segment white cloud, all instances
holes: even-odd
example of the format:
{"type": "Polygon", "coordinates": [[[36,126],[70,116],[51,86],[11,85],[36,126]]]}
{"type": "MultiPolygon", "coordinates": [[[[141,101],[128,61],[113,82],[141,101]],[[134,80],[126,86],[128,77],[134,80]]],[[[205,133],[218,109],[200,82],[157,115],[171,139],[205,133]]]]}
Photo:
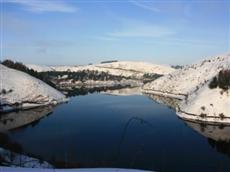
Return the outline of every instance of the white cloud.
{"type": "Polygon", "coordinates": [[[62,1],[46,0],[3,0],[3,3],[13,3],[18,4],[24,7],[24,9],[33,12],[64,12],[68,13],[75,12],[77,9],[73,7],[69,4],[66,3],[66,1],[62,1]]]}
{"type": "Polygon", "coordinates": [[[161,11],[157,8],[152,5],[154,4],[151,4],[151,1],[143,1],[145,2],[141,1],[143,2],[139,2],[135,0],[130,0],[129,2],[138,7],[148,10],[155,12],[158,12],[161,11]]]}
{"type": "Polygon", "coordinates": [[[151,24],[137,24],[135,25],[125,26],[122,30],[108,33],[109,36],[118,37],[153,37],[159,37],[173,35],[174,33],[174,32],[167,28],[162,26],[151,24]]]}

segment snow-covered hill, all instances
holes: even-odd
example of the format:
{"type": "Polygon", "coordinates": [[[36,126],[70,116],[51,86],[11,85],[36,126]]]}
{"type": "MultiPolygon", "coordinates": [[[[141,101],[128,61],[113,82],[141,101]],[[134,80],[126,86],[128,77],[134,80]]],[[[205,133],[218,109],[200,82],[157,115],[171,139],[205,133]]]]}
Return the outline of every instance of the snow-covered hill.
{"type": "Polygon", "coordinates": [[[162,75],[168,74],[176,70],[171,67],[166,65],[157,65],[149,63],[141,62],[126,61],[122,61],[120,62],[115,62],[99,64],[82,66],[46,66],[32,65],[30,64],[26,65],[28,68],[33,69],[39,72],[50,71],[70,71],[75,72],[85,70],[89,70],[108,72],[109,74],[117,76],[117,75],[122,76],[136,78],[140,78],[146,73],[153,73],[157,74],[162,75]]]}
{"type": "Polygon", "coordinates": [[[50,104],[54,104],[62,102],[66,100],[65,96],[63,94],[46,84],[42,81],[35,78],[23,72],[17,70],[11,69],[0,64],[0,93],[1,91],[0,98],[1,104],[6,104],[10,105],[15,107],[13,108],[27,108],[45,105],[50,104]]]}
{"type": "Polygon", "coordinates": [[[199,62],[199,63],[187,66],[168,75],[162,77],[150,83],[146,84],[143,88],[143,92],[151,94],[155,94],[182,99],[177,108],[176,106],[178,116],[182,118],[199,121],[213,122],[230,123],[230,90],[224,91],[220,88],[210,89],[208,85],[214,77],[218,75],[221,70],[230,70],[230,54],[225,54],[227,55],[218,56],[199,62]]]}
{"type": "Polygon", "coordinates": [[[230,54],[225,54],[227,55],[218,56],[210,59],[204,60],[198,63],[191,65],[186,66],[182,69],[176,71],[166,76],[160,78],[156,80],[151,83],[145,85],[144,89],[149,89],[151,90],[168,92],[177,95],[184,94],[188,94],[199,88],[196,87],[202,86],[208,82],[222,70],[225,69],[229,69],[230,67],[230,54]]]}

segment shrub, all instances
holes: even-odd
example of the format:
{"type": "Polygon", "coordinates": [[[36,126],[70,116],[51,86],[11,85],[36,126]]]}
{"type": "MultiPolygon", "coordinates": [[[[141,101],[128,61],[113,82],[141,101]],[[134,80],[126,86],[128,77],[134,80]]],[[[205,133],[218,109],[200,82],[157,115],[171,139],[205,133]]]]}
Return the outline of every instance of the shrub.
{"type": "Polygon", "coordinates": [[[205,106],[203,106],[200,108],[204,111],[205,110],[205,106]]]}
{"type": "Polygon", "coordinates": [[[200,116],[202,118],[206,118],[207,116],[207,114],[201,113],[200,116]]]}
{"type": "Polygon", "coordinates": [[[221,119],[225,118],[224,114],[222,113],[220,114],[219,115],[219,116],[221,119]]]}
{"type": "Polygon", "coordinates": [[[1,94],[6,94],[7,93],[5,89],[2,89],[1,94]]]}

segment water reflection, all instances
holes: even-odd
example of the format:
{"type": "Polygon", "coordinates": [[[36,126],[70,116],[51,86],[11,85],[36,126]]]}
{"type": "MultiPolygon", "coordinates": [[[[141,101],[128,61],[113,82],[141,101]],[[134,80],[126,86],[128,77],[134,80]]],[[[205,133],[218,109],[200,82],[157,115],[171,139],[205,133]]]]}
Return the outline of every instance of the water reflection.
{"type": "MultiPolygon", "coordinates": [[[[79,87],[81,88],[75,87],[71,87],[61,88],[61,91],[68,97],[72,97],[82,95],[86,95],[94,93],[109,92],[121,90],[127,89],[125,90],[127,91],[131,89],[136,88],[136,87],[127,86],[117,85],[118,86],[102,87],[79,87]]],[[[140,87],[139,88],[140,90],[140,87]]]]}
{"type": "Polygon", "coordinates": [[[127,87],[129,88],[125,87],[127,88],[115,89],[113,90],[109,89],[105,91],[99,92],[102,94],[112,95],[119,96],[125,96],[138,95],[142,95],[141,88],[142,87],[127,87]]]}
{"type": "Polygon", "coordinates": [[[179,99],[178,99],[167,97],[157,95],[149,94],[143,94],[148,97],[152,100],[160,104],[163,104],[169,107],[169,108],[176,109],[181,100],[179,99]]]}
{"type": "Polygon", "coordinates": [[[35,125],[37,124],[40,119],[52,113],[53,107],[51,106],[44,106],[46,107],[41,107],[29,110],[14,112],[9,113],[1,115],[0,116],[0,132],[4,132],[10,130],[16,129],[30,124],[34,126],[35,125]]]}
{"type": "Polygon", "coordinates": [[[213,148],[219,152],[223,153],[229,156],[230,156],[230,126],[222,125],[214,125],[201,123],[197,123],[189,121],[185,121],[186,124],[197,132],[202,135],[208,139],[208,142],[211,146],[213,148]]]}

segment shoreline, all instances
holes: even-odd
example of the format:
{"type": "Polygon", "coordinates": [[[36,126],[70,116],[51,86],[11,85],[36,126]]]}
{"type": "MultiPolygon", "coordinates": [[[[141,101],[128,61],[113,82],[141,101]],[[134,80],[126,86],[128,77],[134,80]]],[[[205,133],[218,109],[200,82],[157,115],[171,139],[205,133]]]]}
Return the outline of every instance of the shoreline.
{"type": "Polygon", "coordinates": [[[64,98],[64,99],[57,101],[50,102],[44,103],[23,103],[17,106],[15,105],[11,105],[9,104],[5,106],[5,110],[4,108],[4,104],[0,109],[0,112],[3,114],[5,114],[18,111],[29,110],[41,107],[56,105],[64,103],[67,103],[69,100],[69,98],[64,98]]]}
{"type": "MultiPolygon", "coordinates": [[[[180,107],[173,107],[175,110],[178,117],[184,120],[190,120],[194,122],[197,122],[211,124],[217,124],[230,125],[230,117],[226,117],[210,116],[206,115],[208,116],[203,117],[199,114],[194,114],[187,112],[181,110],[180,107]]],[[[165,92],[153,90],[142,89],[142,92],[145,93],[160,96],[164,97],[169,98],[177,99],[181,101],[186,100],[187,96],[183,96],[182,94],[176,94],[165,92]]]]}

